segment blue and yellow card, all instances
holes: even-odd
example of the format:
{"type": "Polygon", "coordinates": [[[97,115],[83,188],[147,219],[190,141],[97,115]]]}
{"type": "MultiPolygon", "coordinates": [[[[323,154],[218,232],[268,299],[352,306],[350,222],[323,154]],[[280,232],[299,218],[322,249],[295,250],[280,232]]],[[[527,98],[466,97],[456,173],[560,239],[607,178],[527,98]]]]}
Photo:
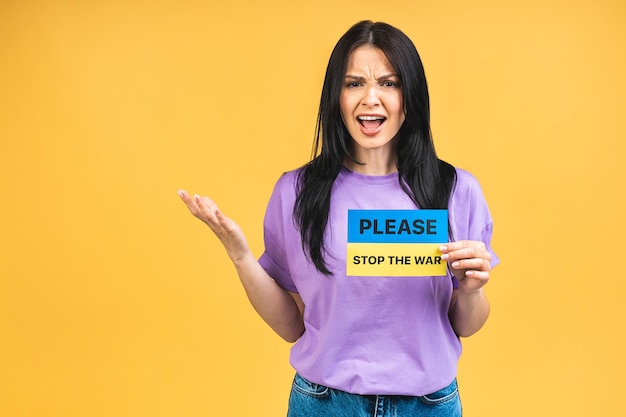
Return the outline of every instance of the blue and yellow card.
{"type": "Polygon", "coordinates": [[[347,276],[445,276],[447,267],[446,262],[441,259],[440,246],[448,241],[448,210],[348,210],[347,276]]]}

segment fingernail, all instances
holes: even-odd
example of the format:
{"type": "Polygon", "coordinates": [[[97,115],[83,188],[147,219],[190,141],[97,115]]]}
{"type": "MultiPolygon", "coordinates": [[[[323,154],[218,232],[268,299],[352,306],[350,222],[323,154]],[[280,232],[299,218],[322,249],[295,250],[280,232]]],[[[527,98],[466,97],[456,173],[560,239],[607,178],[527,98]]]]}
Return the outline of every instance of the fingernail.
{"type": "Polygon", "coordinates": [[[184,198],[184,192],[183,190],[179,190],[178,192],[177,190],[177,194],[182,198],[184,198]]]}
{"type": "Polygon", "coordinates": [[[439,250],[441,251],[445,251],[447,250],[447,246],[443,245],[441,246],[440,246],[439,250]]]}
{"type": "Polygon", "coordinates": [[[441,257],[441,259],[446,260],[450,257],[449,256],[448,254],[443,254],[441,257]]]}
{"type": "Polygon", "coordinates": [[[458,262],[453,262],[452,265],[452,267],[456,267],[455,268],[459,266],[459,262],[457,261],[458,262]]]}

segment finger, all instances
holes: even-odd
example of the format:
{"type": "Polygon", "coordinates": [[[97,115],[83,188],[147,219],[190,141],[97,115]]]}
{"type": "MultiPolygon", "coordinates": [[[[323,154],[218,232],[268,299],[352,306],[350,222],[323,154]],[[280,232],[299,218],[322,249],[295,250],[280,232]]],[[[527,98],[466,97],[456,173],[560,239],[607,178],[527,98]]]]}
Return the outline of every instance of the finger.
{"type": "Polygon", "coordinates": [[[464,240],[449,242],[447,244],[440,246],[440,251],[443,253],[447,253],[462,249],[469,248],[482,249],[486,249],[485,243],[480,241],[464,240]]]}
{"type": "Polygon", "coordinates": [[[215,202],[209,198],[205,196],[196,195],[198,194],[194,195],[194,200],[197,205],[202,213],[212,218],[217,218],[215,217],[217,210],[217,206],[215,202]]]}
{"type": "Polygon", "coordinates": [[[475,291],[480,289],[486,285],[489,281],[489,277],[488,273],[484,272],[468,271],[458,279],[459,284],[459,288],[468,291],[475,291]]]}
{"type": "Polygon", "coordinates": [[[193,215],[208,225],[212,228],[217,227],[217,221],[214,214],[217,208],[214,202],[207,197],[202,197],[196,194],[192,197],[184,190],[179,190],[178,194],[193,215]]]}
{"type": "Polygon", "coordinates": [[[490,264],[491,258],[491,254],[485,250],[473,248],[464,248],[451,252],[442,254],[441,258],[453,264],[458,261],[471,260],[476,260],[485,261],[490,264]]]}
{"type": "Polygon", "coordinates": [[[191,212],[192,212],[192,214],[196,215],[198,208],[197,204],[185,190],[179,190],[177,193],[191,212]]]}
{"type": "Polygon", "coordinates": [[[224,229],[228,231],[232,231],[233,229],[233,225],[231,220],[227,217],[216,207],[214,213],[215,216],[218,224],[224,229]]]}
{"type": "Polygon", "coordinates": [[[490,263],[486,260],[482,258],[472,258],[470,259],[464,259],[452,262],[450,266],[454,269],[459,270],[463,270],[470,271],[468,270],[483,271],[490,271],[491,267],[490,263]]]}
{"type": "Polygon", "coordinates": [[[468,244],[460,245],[445,245],[440,249],[442,253],[442,259],[452,262],[456,260],[464,259],[479,258],[485,259],[489,261],[491,260],[491,255],[482,242],[465,242],[468,244]]]}
{"type": "Polygon", "coordinates": [[[177,193],[182,200],[186,203],[191,200],[190,196],[189,195],[186,191],[181,189],[182,190],[178,190],[177,193]]]}
{"type": "Polygon", "coordinates": [[[204,196],[200,196],[196,194],[193,198],[196,203],[200,209],[206,212],[209,212],[213,214],[217,211],[217,204],[212,200],[208,197],[204,196]]]}
{"type": "Polygon", "coordinates": [[[193,199],[198,208],[198,213],[195,215],[208,225],[217,233],[221,226],[216,216],[216,212],[218,211],[217,206],[211,199],[205,196],[200,196],[196,194],[193,199]]]}
{"type": "Polygon", "coordinates": [[[465,272],[465,276],[468,278],[472,278],[477,279],[481,281],[488,281],[490,277],[490,272],[488,271],[481,271],[469,270],[465,272]]]}
{"type": "Polygon", "coordinates": [[[443,253],[448,253],[452,251],[460,249],[465,246],[463,243],[465,241],[456,241],[452,242],[448,242],[447,244],[440,246],[439,250],[443,253]]]}

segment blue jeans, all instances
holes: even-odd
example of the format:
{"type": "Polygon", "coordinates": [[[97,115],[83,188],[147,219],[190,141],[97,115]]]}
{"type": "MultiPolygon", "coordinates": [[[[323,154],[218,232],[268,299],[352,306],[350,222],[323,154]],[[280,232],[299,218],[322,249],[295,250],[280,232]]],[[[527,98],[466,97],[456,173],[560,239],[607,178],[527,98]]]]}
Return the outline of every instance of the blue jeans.
{"type": "Polygon", "coordinates": [[[288,417],[418,417],[459,417],[463,414],[456,380],[446,387],[431,394],[419,397],[388,395],[362,395],[352,394],[313,383],[296,373],[293,383],[289,401],[288,417]]]}

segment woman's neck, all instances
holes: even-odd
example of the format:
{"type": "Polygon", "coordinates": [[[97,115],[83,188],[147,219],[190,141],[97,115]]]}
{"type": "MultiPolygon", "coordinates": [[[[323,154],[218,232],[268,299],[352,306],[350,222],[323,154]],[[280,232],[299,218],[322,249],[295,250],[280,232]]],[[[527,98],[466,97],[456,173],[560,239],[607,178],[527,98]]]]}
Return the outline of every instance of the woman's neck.
{"type": "Polygon", "coordinates": [[[370,147],[360,146],[353,141],[352,146],[351,153],[354,157],[354,161],[348,158],[344,159],[344,166],[352,171],[365,175],[378,176],[388,175],[397,171],[397,137],[381,146],[374,146],[370,147]]]}
{"type": "Polygon", "coordinates": [[[364,175],[379,176],[387,175],[397,171],[396,161],[388,158],[383,159],[375,158],[369,158],[365,160],[359,159],[360,164],[348,159],[344,160],[344,166],[350,170],[364,175]]]}

